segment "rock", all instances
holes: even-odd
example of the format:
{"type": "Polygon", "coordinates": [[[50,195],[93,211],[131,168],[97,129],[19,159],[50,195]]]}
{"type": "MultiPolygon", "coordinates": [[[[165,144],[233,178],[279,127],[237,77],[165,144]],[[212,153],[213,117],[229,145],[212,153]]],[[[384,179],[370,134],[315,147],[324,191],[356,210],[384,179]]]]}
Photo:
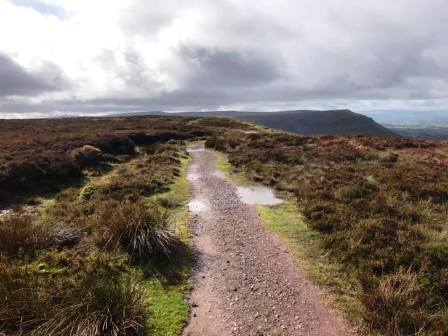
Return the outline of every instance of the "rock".
{"type": "Polygon", "coordinates": [[[102,158],[102,151],[99,149],[90,145],[84,145],[84,146],[74,149],[70,154],[71,158],[77,163],[82,166],[91,166],[97,164],[102,158]]]}
{"type": "Polygon", "coordinates": [[[81,237],[80,233],[73,230],[71,230],[64,228],[60,228],[62,229],[59,229],[53,233],[53,239],[56,245],[59,249],[69,248],[73,248],[75,246],[80,242],[81,238],[81,237]]]}

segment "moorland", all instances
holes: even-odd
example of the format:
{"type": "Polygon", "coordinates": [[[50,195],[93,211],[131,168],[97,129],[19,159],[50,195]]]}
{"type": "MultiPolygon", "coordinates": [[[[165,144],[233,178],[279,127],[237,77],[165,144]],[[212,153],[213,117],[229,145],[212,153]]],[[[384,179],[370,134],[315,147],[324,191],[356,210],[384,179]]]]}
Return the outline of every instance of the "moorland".
{"type": "Polygon", "coordinates": [[[230,170],[254,182],[270,186],[293,203],[307,230],[307,243],[313,243],[314,256],[320,263],[337,265],[309,275],[336,299],[349,295],[353,304],[341,309],[362,333],[386,335],[446,335],[448,331],[448,248],[447,221],[448,199],[448,144],[444,142],[398,138],[358,136],[305,136],[270,130],[232,119],[187,117],[142,116],[135,117],[58,119],[54,120],[0,120],[0,149],[0,238],[0,332],[13,335],[179,335],[188,319],[189,308],[185,297],[191,289],[188,281],[194,260],[191,248],[190,215],[185,205],[191,199],[185,170],[190,159],[185,147],[189,141],[204,141],[207,147],[222,153],[228,160],[230,170]]]}

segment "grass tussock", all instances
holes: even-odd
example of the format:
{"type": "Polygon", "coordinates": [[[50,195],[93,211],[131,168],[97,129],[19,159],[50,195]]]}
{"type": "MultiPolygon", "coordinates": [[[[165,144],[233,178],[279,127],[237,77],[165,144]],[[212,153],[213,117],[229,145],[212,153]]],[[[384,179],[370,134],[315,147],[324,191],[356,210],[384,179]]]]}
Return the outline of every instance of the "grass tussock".
{"type": "Polygon", "coordinates": [[[424,317],[424,310],[421,309],[424,299],[423,286],[419,283],[418,274],[410,270],[405,270],[401,269],[396,272],[383,277],[372,293],[364,298],[364,302],[367,308],[367,320],[372,321],[372,325],[375,329],[382,330],[386,330],[393,334],[400,334],[404,330],[413,333],[422,328],[421,322],[424,317]]]}
{"type": "Polygon", "coordinates": [[[28,216],[13,215],[2,218],[0,218],[0,254],[12,258],[34,257],[41,250],[49,248],[53,243],[50,233],[47,227],[37,224],[28,216]]]}
{"type": "Polygon", "coordinates": [[[130,256],[132,260],[140,262],[147,261],[153,258],[170,257],[172,253],[179,245],[179,240],[171,231],[169,227],[170,223],[170,219],[167,211],[163,210],[161,207],[154,203],[149,206],[142,202],[126,202],[122,203],[112,202],[104,204],[95,215],[93,219],[95,227],[105,229],[100,239],[105,248],[121,246],[130,256]]]}
{"type": "Polygon", "coordinates": [[[56,264],[47,265],[52,271],[52,276],[48,277],[48,269],[36,268],[30,265],[8,263],[4,261],[1,263],[0,278],[2,286],[0,290],[0,329],[8,334],[33,335],[82,335],[97,336],[108,335],[112,336],[125,335],[145,335],[145,311],[142,296],[142,292],[129,276],[123,275],[120,269],[112,267],[107,258],[93,256],[82,263],[75,259],[67,259],[64,266],[56,264]],[[65,270],[56,272],[55,267],[65,270]]]}
{"type": "Polygon", "coordinates": [[[58,306],[52,317],[33,331],[31,335],[40,336],[49,335],[62,336],[68,335],[91,336],[132,336],[145,335],[145,310],[143,302],[143,290],[135,285],[130,278],[124,280],[119,277],[99,277],[95,274],[94,276],[86,276],[76,287],[71,289],[70,294],[63,298],[64,302],[58,306]]]}
{"type": "Polygon", "coordinates": [[[10,263],[3,258],[0,262],[0,331],[6,333],[17,334],[22,331],[27,331],[31,330],[39,324],[47,309],[44,304],[39,301],[40,293],[45,292],[42,287],[36,274],[30,272],[20,264],[10,263]]]}

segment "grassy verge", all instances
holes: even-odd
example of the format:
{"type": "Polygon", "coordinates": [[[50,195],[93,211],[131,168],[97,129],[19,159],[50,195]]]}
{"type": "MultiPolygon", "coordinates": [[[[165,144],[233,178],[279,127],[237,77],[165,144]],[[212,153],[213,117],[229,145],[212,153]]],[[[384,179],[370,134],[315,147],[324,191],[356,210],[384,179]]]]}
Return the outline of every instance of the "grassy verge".
{"type": "Polygon", "coordinates": [[[189,306],[186,300],[186,294],[191,290],[188,280],[191,274],[192,260],[192,255],[189,247],[191,234],[188,224],[190,222],[191,216],[186,206],[191,197],[187,175],[187,171],[189,159],[182,157],[180,167],[180,175],[172,185],[170,191],[165,193],[153,196],[154,198],[163,204],[169,202],[173,228],[180,239],[184,242],[186,247],[176,259],[166,267],[161,270],[159,266],[157,274],[149,270],[150,276],[143,276],[143,282],[146,292],[149,305],[149,319],[148,323],[151,336],[175,336],[180,334],[189,317],[189,306]]]}
{"type": "Polygon", "coordinates": [[[254,181],[248,178],[244,172],[240,170],[235,169],[231,164],[228,159],[227,155],[221,152],[215,150],[214,153],[216,157],[215,162],[217,169],[226,175],[225,176],[234,181],[239,185],[244,186],[249,186],[254,185],[254,181]]]}
{"type": "Polygon", "coordinates": [[[215,163],[218,169],[219,170],[224,173],[226,177],[233,178],[234,178],[235,174],[233,171],[232,167],[228,160],[226,155],[223,153],[216,151],[214,152],[216,157],[215,163]]]}

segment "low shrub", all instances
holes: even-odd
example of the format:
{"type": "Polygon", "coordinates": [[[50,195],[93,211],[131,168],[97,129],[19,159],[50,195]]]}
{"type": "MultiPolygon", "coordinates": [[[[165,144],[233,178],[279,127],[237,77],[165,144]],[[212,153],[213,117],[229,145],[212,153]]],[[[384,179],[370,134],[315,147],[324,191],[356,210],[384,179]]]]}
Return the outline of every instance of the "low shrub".
{"type": "Polygon", "coordinates": [[[208,138],[205,142],[205,147],[210,148],[217,150],[224,150],[228,147],[224,138],[216,137],[210,137],[212,138],[208,138]]]}

